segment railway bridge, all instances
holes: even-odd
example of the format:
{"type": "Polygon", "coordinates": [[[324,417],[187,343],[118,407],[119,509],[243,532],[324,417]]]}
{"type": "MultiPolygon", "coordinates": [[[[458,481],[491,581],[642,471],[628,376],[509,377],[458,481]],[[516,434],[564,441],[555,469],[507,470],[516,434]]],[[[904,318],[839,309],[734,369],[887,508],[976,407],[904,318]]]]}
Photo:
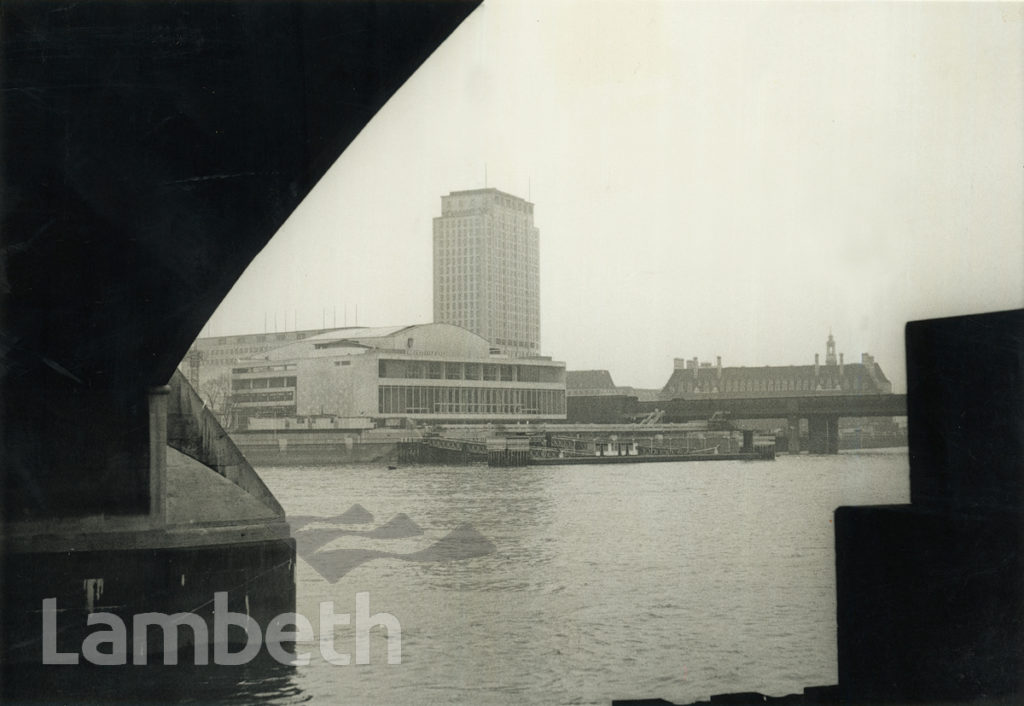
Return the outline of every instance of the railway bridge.
{"type": "Polygon", "coordinates": [[[811,395],[744,397],[711,397],[700,399],[677,398],[665,401],[639,403],[639,411],[645,414],[662,411],[662,421],[674,423],[710,419],[716,414],[725,415],[730,419],[786,419],[791,453],[800,451],[799,423],[801,419],[808,419],[808,449],[811,453],[838,454],[840,417],[882,417],[903,416],[907,414],[906,394],[873,394],[867,395],[817,394],[811,395]]]}

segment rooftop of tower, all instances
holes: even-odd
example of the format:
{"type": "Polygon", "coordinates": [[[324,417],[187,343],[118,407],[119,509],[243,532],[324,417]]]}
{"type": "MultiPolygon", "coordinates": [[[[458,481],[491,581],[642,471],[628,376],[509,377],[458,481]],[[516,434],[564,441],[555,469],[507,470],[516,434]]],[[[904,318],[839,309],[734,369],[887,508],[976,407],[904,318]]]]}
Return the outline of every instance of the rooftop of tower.
{"type": "Polygon", "coordinates": [[[505,196],[526,203],[530,203],[528,200],[510,193],[502,191],[493,187],[491,188],[485,188],[451,191],[447,196],[467,196],[484,194],[489,193],[505,196]]]}
{"type": "Polygon", "coordinates": [[[496,206],[532,216],[535,204],[522,198],[494,188],[477,189],[454,191],[441,197],[442,205],[442,217],[478,213],[496,206]]]}

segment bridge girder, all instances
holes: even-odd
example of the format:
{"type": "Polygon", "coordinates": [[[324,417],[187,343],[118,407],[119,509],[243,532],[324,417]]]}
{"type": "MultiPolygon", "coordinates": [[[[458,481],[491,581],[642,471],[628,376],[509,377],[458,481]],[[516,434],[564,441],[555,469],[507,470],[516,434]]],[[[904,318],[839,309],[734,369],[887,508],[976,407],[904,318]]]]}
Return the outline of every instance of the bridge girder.
{"type": "Polygon", "coordinates": [[[787,419],[821,417],[889,417],[906,415],[906,394],[882,394],[878,395],[841,395],[740,398],[676,399],[665,401],[640,403],[640,412],[647,412],[656,408],[665,410],[665,421],[678,422],[708,419],[717,412],[723,412],[733,419],[787,419]]]}

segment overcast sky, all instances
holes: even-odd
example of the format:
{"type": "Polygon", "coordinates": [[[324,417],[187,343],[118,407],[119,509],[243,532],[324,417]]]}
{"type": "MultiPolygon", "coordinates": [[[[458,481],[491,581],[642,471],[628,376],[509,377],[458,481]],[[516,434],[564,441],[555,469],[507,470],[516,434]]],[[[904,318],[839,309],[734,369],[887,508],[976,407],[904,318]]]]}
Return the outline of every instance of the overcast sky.
{"type": "Polygon", "coordinates": [[[445,193],[489,185],[532,200],[540,233],[542,351],[576,369],[607,368],[619,385],[661,388],[671,373],[673,357],[723,358],[724,365],[810,364],[831,330],[848,362],[872,352],[899,391],[905,390],[903,327],[907,320],[1024,307],[1024,4],[702,4],[683,2],[486,0],[370,123],[243,276],[210,321],[203,335],[255,332],[289,329],[351,323],[386,325],[429,322],[432,317],[432,223],[445,193]]]}

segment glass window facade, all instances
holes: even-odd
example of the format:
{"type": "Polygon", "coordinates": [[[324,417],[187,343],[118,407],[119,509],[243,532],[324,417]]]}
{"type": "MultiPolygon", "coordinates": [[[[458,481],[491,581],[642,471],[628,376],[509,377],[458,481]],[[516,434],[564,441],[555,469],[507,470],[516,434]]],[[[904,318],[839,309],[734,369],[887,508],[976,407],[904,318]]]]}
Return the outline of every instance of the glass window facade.
{"type": "Polygon", "coordinates": [[[469,415],[565,415],[565,390],[524,389],[512,388],[478,388],[406,385],[381,385],[378,390],[378,412],[382,414],[446,414],[469,415]]]}
{"type": "Polygon", "coordinates": [[[385,359],[378,362],[378,374],[379,378],[400,379],[424,379],[481,380],[511,382],[526,382],[559,383],[563,381],[564,369],[551,366],[448,362],[427,362],[412,360],[389,360],[385,359]]]}
{"type": "Polygon", "coordinates": [[[244,393],[239,393],[232,396],[232,401],[236,404],[258,403],[271,402],[293,402],[295,393],[292,391],[280,391],[282,392],[244,393]]]}
{"type": "Polygon", "coordinates": [[[254,389],[258,389],[296,387],[296,376],[281,376],[283,377],[263,378],[254,378],[232,379],[232,390],[237,391],[254,389]]]}

